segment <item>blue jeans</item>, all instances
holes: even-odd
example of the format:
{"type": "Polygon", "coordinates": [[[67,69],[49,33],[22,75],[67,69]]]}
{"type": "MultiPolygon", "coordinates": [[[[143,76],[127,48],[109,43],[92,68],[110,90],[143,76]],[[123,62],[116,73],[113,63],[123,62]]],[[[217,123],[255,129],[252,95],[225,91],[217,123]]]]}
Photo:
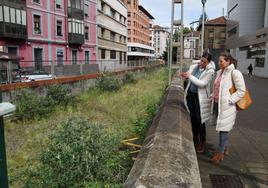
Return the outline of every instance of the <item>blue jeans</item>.
{"type": "Polygon", "coordinates": [[[229,132],[226,132],[220,131],[219,136],[219,140],[218,151],[222,153],[224,153],[224,150],[227,145],[228,147],[229,136],[229,132]]]}

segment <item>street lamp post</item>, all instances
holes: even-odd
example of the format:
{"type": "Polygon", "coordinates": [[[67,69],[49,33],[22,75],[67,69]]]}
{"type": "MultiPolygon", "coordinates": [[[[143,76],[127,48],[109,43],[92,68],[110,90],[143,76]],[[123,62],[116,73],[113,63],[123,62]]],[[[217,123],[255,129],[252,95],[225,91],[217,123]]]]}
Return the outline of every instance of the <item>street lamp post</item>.
{"type": "Polygon", "coordinates": [[[203,54],[204,48],[204,30],[205,32],[204,27],[205,23],[204,25],[205,20],[204,16],[205,18],[205,5],[207,0],[201,0],[203,6],[202,17],[202,34],[201,38],[202,36],[201,45],[201,56],[203,54]]]}

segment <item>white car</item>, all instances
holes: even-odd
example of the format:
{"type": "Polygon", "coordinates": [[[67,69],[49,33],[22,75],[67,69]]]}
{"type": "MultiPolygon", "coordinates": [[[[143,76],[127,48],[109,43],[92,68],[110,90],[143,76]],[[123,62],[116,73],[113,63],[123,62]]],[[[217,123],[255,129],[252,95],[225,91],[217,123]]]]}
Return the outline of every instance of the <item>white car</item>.
{"type": "Polygon", "coordinates": [[[50,74],[44,71],[35,71],[31,72],[26,72],[22,73],[19,75],[20,77],[21,82],[29,82],[33,81],[46,80],[54,79],[56,77],[54,77],[50,74]]]}

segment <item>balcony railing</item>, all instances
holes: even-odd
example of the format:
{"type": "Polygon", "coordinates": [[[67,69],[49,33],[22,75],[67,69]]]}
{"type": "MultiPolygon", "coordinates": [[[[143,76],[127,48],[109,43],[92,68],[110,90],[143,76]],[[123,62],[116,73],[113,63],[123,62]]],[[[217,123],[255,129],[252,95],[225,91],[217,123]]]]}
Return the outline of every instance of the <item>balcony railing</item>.
{"type": "Polygon", "coordinates": [[[71,7],[68,7],[68,17],[71,18],[77,19],[80,20],[84,20],[84,12],[83,10],[71,7]]]}
{"type": "Polygon", "coordinates": [[[27,30],[26,26],[22,25],[14,24],[10,23],[0,22],[0,38],[8,38],[23,39],[27,39],[27,30]]]}
{"type": "Polygon", "coordinates": [[[77,45],[81,45],[84,44],[84,39],[85,41],[84,36],[83,34],[71,33],[70,33],[69,32],[68,37],[69,44],[77,45]]]}

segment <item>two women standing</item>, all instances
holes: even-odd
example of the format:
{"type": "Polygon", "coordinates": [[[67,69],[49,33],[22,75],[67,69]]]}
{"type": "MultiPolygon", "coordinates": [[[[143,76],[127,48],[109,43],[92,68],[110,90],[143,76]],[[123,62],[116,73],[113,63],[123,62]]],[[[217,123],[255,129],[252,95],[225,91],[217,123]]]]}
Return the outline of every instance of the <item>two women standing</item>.
{"type": "Polygon", "coordinates": [[[190,114],[192,126],[193,138],[197,153],[201,153],[205,151],[206,135],[205,122],[209,121],[211,117],[211,109],[213,109],[213,113],[216,117],[216,129],[219,133],[219,142],[217,151],[211,159],[211,162],[218,164],[224,158],[224,154],[228,152],[229,131],[234,127],[236,116],[236,103],[244,96],[245,90],[245,84],[242,73],[235,69],[236,60],[229,54],[222,54],[219,58],[219,64],[220,70],[217,72],[215,81],[213,87],[213,91],[211,94],[211,84],[213,84],[215,66],[211,63],[211,54],[204,54],[199,65],[192,65],[187,73],[181,73],[181,77],[190,80],[185,90],[186,107],[190,114]],[[231,94],[229,90],[234,85],[236,88],[236,93],[231,94]]]}

